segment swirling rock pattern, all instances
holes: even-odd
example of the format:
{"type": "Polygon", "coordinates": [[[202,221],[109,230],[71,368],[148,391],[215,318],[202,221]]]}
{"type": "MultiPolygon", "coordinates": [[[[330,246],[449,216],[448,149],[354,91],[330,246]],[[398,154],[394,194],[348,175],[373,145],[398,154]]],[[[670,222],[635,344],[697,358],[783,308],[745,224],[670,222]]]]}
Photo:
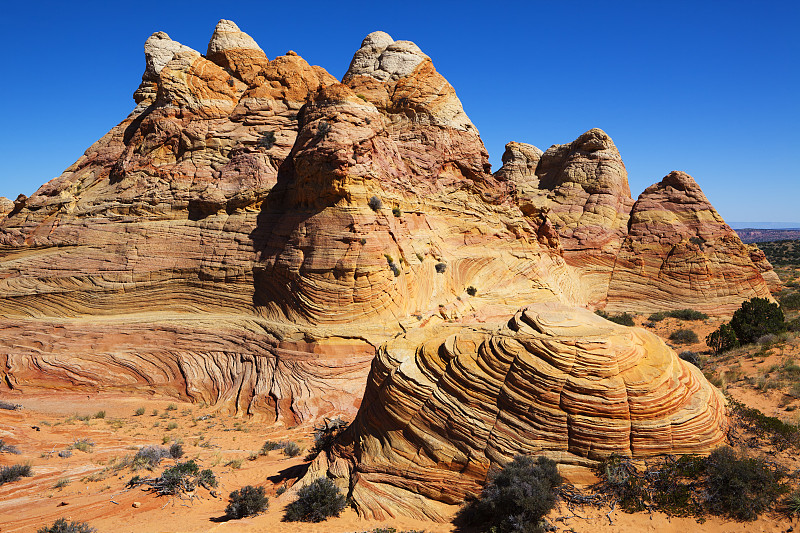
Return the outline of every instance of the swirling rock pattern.
{"type": "Polygon", "coordinates": [[[581,284],[539,227],[531,224],[489,172],[488,155],[452,88],[413,43],[397,42],[382,33],[376,45],[377,74],[349,72],[343,84],[291,52],[269,61],[256,43],[229,20],[218,23],[205,56],[157,32],[145,42],[146,66],[133,113],[85,152],[73,166],[29,197],[18,199],[0,224],[0,314],[5,332],[48,332],[48,343],[16,343],[14,335],[0,336],[4,382],[11,386],[154,388],[190,398],[221,402],[234,410],[294,421],[358,407],[374,347],[406,329],[467,318],[479,321],[511,312],[528,301],[551,300],[584,305],[581,284]],[[237,331],[247,332],[248,343],[209,342],[215,334],[228,339],[237,331]],[[286,342],[315,361],[285,355],[286,342]],[[162,332],[159,342],[142,337],[147,331],[162,332]],[[131,372],[147,359],[148,373],[131,372]],[[474,298],[464,291],[470,284],[480,290],[474,298]],[[371,197],[379,198],[383,207],[369,207],[371,197]],[[337,357],[325,356],[334,344],[337,357]],[[290,371],[281,361],[293,360],[290,371]]]}
{"type": "Polygon", "coordinates": [[[360,413],[329,454],[318,457],[309,476],[328,475],[349,491],[360,514],[381,519],[398,514],[442,520],[442,504],[456,504],[479,492],[491,465],[504,463],[516,454],[544,455],[557,461],[565,474],[615,453],[639,458],[661,453],[705,453],[724,441],[727,423],[722,394],[708,383],[697,368],[683,361],[655,335],[644,330],[617,325],[586,311],[552,303],[532,305],[517,312],[508,323],[493,330],[488,327],[443,326],[431,332],[415,331],[387,343],[375,358],[360,413]]]}

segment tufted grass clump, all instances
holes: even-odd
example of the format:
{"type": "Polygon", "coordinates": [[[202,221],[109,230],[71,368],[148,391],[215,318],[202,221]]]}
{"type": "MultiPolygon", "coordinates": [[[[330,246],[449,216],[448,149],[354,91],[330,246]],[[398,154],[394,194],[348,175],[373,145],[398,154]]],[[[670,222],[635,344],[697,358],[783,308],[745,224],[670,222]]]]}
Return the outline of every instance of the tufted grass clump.
{"type": "Polygon", "coordinates": [[[531,532],[543,530],[541,522],[550,510],[554,508],[562,480],[554,461],[541,456],[537,458],[519,455],[492,476],[483,490],[479,499],[468,502],[462,507],[457,516],[457,521],[467,525],[475,525],[484,530],[507,532],[531,532]]]}
{"type": "Polygon", "coordinates": [[[331,517],[339,516],[346,504],[346,498],[329,478],[318,478],[298,491],[296,500],[286,506],[284,521],[321,522],[331,517]]]}
{"type": "Polygon", "coordinates": [[[268,440],[262,446],[258,454],[264,456],[268,455],[269,451],[280,449],[283,447],[280,442],[268,440]]]}
{"type": "Polygon", "coordinates": [[[21,453],[17,447],[13,445],[6,444],[3,439],[0,439],[0,453],[7,453],[19,455],[21,453]]]}
{"type": "Polygon", "coordinates": [[[260,514],[267,510],[269,504],[269,500],[265,495],[265,491],[263,487],[256,487],[248,485],[230,493],[229,498],[229,502],[225,510],[227,516],[232,519],[237,519],[260,514]]]}
{"type": "Polygon", "coordinates": [[[7,483],[16,481],[23,477],[28,477],[32,476],[32,467],[28,462],[23,464],[18,464],[0,467],[0,485],[7,483]]]}
{"type": "Polygon", "coordinates": [[[74,441],[69,447],[69,449],[75,449],[87,453],[93,452],[94,442],[87,438],[82,438],[84,439],[79,439],[74,441]]]}
{"type": "Polygon", "coordinates": [[[138,450],[133,459],[132,466],[133,470],[138,470],[140,468],[145,468],[149,470],[159,465],[162,459],[167,458],[171,456],[170,450],[162,446],[144,446],[138,450]]]}
{"type": "Polygon", "coordinates": [[[98,531],[85,522],[76,522],[68,521],[63,517],[56,520],[54,523],[49,526],[44,526],[36,531],[38,533],[95,533],[98,531]]]}
{"type": "Polygon", "coordinates": [[[134,416],[141,416],[145,414],[146,410],[144,407],[140,407],[136,409],[134,413],[134,416]]]}
{"type": "Polygon", "coordinates": [[[780,511],[788,517],[791,518],[796,516],[800,516],[800,489],[794,491],[784,498],[780,506],[780,511]]]}
{"type": "Polygon", "coordinates": [[[372,196],[369,200],[368,202],[368,206],[374,211],[376,211],[380,210],[383,206],[381,199],[376,196],[372,196]]]}

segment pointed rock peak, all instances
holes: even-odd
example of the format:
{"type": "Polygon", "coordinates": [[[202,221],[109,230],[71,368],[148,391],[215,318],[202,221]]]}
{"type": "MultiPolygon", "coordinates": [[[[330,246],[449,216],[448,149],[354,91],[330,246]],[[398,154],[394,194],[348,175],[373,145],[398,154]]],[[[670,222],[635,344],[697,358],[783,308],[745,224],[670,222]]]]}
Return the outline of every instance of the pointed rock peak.
{"type": "Polygon", "coordinates": [[[167,33],[163,32],[155,32],[145,41],[144,50],[146,61],[146,69],[142,79],[157,79],[158,75],[166,64],[173,58],[174,54],[180,51],[192,52],[199,55],[199,53],[191,48],[171,39],[167,33]]]}
{"type": "Polygon", "coordinates": [[[393,81],[411,74],[419,64],[430,58],[422,52],[416,44],[410,41],[394,41],[390,35],[381,31],[369,33],[362,42],[361,48],[354,55],[349,68],[343,79],[358,75],[370,76],[382,82],[393,81]]]}
{"type": "Polygon", "coordinates": [[[681,191],[686,191],[701,190],[695,179],[687,173],[680,171],[672,171],[662,179],[660,183],[655,185],[664,188],[668,186],[681,191]]]}
{"type": "Polygon", "coordinates": [[[210,59],[212,55],[229,50],[254,50],[263,52],[253,38],[246,33],[242,32],[239,28],[233,21],[222,19],[217,24],[214,32],[208,46],[207,55],[210,59]]]}

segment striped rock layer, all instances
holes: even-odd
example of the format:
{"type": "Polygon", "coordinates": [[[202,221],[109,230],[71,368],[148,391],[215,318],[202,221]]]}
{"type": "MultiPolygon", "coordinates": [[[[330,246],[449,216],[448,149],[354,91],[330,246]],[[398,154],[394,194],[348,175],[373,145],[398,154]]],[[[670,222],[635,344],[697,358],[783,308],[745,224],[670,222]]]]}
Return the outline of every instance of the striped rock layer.
{"type": "Polygon", "coordinates": [[[216,402],[230,410],[294,423],[332,412],[356,412],[376,346],[407,329],[445,322],[506,315],[527,302],[546,300],[582,305],[586,301],[578,279],[540,228],[525,217],[489,172],[488,154],[451,87],[413,43],[397,42],[381,31],[368,37],[357,54],[372,69],[351,67],[343,83],[291,52],[270,61],[258,45],[230,21],[219,21],[205,56],[158,32],[146,40],[143,81],[134,94],[136,108],[59,177],[42,186],[33,196],[3,203],[0,230],[0,367],[4,386],[23,389],[35,386],[159,391],[200,401],[216,402]],[[480,287],[476,297],[466,294],[469,286],[480,287]]]}
{"type": "Polygon", "coordinates": [[[498,180],[513,183],[521,210],[539,223],[554,228],[566,262],[578,271],[591,306],[614,311],[641,312],[693,308],[714,314],[731,314],[744,300],[754,297],[770,297],[770,291],[780,288],[780,282],[764,254],[746,247],[708,201],[693,178],[684,173],[674,172],[644,191],[635,203],[631,197],[625,167],[613,142],[603,130],[592,129],[571,143],[553,146],[543,153],[534,146],[521,143],[508,143],[503,159],[503,167],[494,174],[498,180]]]}
{"type": "Polygon", "coordinates": [[[349,493],[360,514],[380,519],[399,514],[438,520],[447,514],[441,504],[457,504],[479,493],[492,464],[504,464],[516,454],[544,455],[557,461],[566,476],[615,453],[638,458],[659,454],[707,453],[724,442],[727,424],[722,393],[708,383],[697,368],[683,361],[655,335],[642,329],[619,326],[589,312],[556,304],[535,304],[518,311],[509,322],[496,328],[447,325],[428,332],[414,331],[387,343],[375,358],[359,414],[329,453],[322,455],[313,463],[309,478],[327,474],[349,493]]]}

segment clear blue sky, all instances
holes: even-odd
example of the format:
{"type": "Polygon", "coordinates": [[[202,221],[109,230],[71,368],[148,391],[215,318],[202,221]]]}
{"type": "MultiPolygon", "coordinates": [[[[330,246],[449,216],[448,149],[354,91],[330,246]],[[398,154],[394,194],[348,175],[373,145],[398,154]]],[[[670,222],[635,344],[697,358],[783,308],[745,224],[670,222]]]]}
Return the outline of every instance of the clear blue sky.
{"type": "Polygon", "coordinates": [[[144,72],[143,42],[153,31],[166,31],[173,38],[204,53],[217,19],[230,18],[257,40],[270,59],[291,49],[340,78],[364,35],[380,28],[396,38],[415,41],[456,89],[466,111],[480,131],[496,170],[506,141],[530,142],[541,148],[570,141],[592,127],[601,127],[614,139],[627,166],[633,197],[675,168],[692,174],[724,217],[730,221],[800,222],[800,162],[800,37],[800,2],[649,2],[548,1],[542,2],[320,2],[259,1],[173,2],[164,0],[150,3],[112,2],[8,2],[3,5],[4,70],[0,93],[0,196],[30,195],[43,183],[58,175],[135,106],[131,96],[144,72]]]}

